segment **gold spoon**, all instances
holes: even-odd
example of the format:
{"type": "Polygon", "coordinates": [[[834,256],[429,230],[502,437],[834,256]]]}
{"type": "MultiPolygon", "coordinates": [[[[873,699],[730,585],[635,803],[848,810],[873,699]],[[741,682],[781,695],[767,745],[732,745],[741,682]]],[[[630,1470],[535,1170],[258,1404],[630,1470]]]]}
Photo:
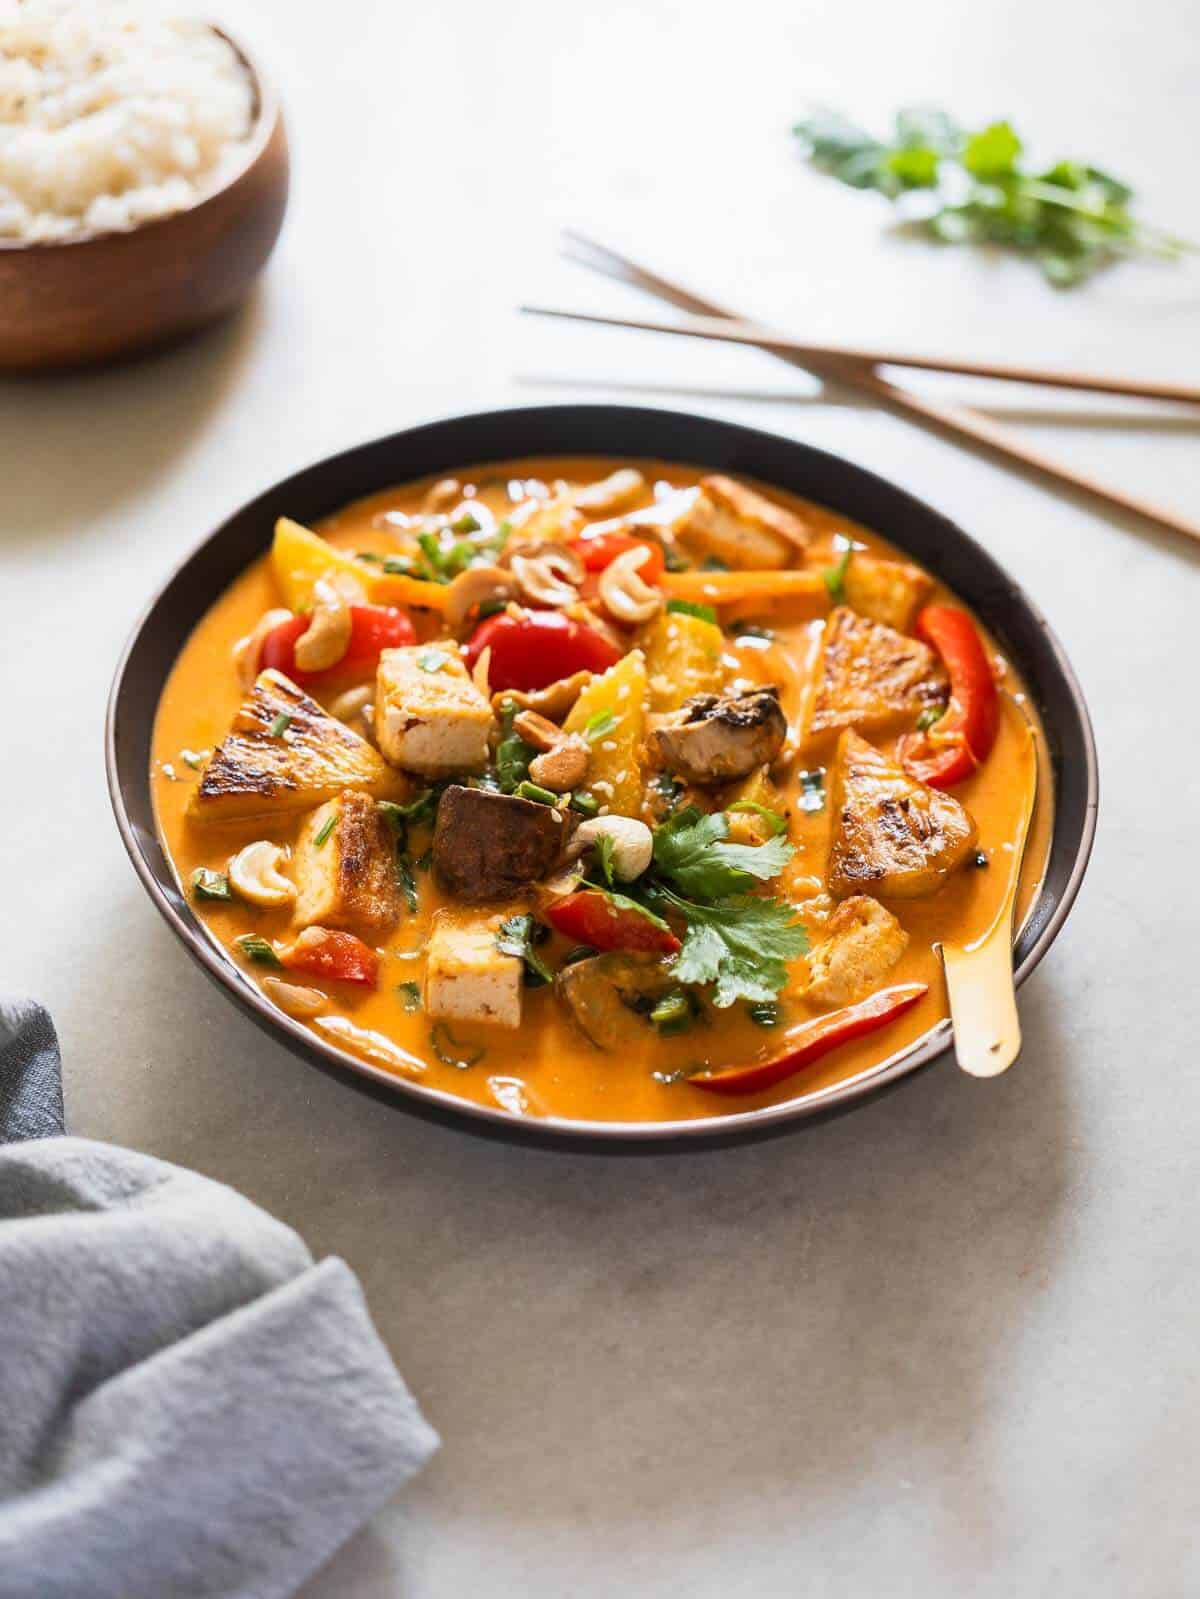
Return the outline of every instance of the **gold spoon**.
{"type": "Polygon", "coordinates": [[[1015,701],[1010,701],[1019,711],[1027,734],[1022,752],[1024,805],[1013,844],[1010,875],[1005,894],[987,931],[967,945],[943,941],[939,947],[947,984],[957,1063],[964,1072],[976,1077],[994,1077],[1006,1071],[1021,1051],[1021,1034],[1013,977],[1013,920],[1023,858],[1036,801],[1038,774],[1036,733],[1026,714],[1015,701]]]}

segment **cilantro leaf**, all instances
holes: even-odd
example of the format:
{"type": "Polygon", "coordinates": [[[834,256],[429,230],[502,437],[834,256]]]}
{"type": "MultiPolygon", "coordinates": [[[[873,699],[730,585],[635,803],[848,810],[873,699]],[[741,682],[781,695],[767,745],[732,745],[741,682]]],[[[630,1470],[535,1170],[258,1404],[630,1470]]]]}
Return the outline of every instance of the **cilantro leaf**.
{"type": "Polygon", "coordinates": [[[693,805],[676,812],[656,830],[654,838],[654,861],[659,873],[672,880],[681,892],[710,900],[746,892],[757,881],[765,881],[778,875],[794,853],[792,846],[779,835],[758,846],[727,843],[729,821],[721,811],[705,815],[693,805]]]}
{"type": "Polygon", "coordinates": [[[794,920],[795,908],[770,898],[737,894],[714,905],[698,904],[660,886],[655,892],[667,906],[679,912],[688,922],[683,947],[672,966],[672,975],[682,984],[712,986],[712,1004],[725,1009],[740,1000],[758,1003],[771,1003],[787,982],[787,962],[808,951],[806,928],[794,920]]]}
{"type": "Polygon", "coordinates": [[[496,947],[501,953],[517,957],[524,962],[524,974],[526,986],[536,987],[553,981],[554,974],[534,948],[535,921],[530,914],[519,914],[508,918],[502,922],[496,936],[496,947]]]}

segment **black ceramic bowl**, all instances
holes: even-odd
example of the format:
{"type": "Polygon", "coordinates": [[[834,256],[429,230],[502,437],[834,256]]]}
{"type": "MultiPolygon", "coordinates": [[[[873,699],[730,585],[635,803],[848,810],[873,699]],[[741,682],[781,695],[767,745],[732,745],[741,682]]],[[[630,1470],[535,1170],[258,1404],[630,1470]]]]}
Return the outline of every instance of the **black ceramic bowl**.
{"type": "Polygon", "coordinates": [[[460,1100],[344,1055],[271,1005],[252,981],[214,946],[181,893],[155,832],[149,778],[153,719],[164,682],[191,629],[232,580],[268,547],[276,518],[284,514],[310,524],[350,501],[395,483],[472,464],[536,454],[588,454],[648,456],[749,476],[831,507],[885,535],[940,577],[976,610],[1021,669],[1041,712],[1054,770],[1056,813],[1047,877],[1016,946],[1016,982],[1024,981],[1057,936],[1078,891],[1092,847],[1097,805],[1097,757],[1087,709],[1071,667],[1050,628],[1023,592],[978,544],[929,506],[850,462],[791,440],[719,421],[668,411],[614,406],[566,405],[490,412],[431,423],[353,449],[294,474],[244,506],[207,537],[173,574],[140,618],[118,666],[110,700],[106,744],[108,782],[117,823],[135,869],[154,903],[195,960],[249,1016],[306,1061],[400,1108],[481,1134],[548,1145],[614,1150],[688,1149],[767,1136],[845,1109],[895,1084],[945,1053],[950,1043],[949,1022],[860,1078],[770,1107],[675,1123],[585,1123],[556,1118],[524,1119],[460,1100]]]}

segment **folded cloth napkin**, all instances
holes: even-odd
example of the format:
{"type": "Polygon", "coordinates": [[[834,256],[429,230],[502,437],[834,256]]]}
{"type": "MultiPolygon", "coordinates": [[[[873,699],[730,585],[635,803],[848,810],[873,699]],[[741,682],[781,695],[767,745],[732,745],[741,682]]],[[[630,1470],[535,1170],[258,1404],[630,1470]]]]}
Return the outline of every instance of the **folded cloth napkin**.
{"type": "Polygon", "coordinates": [[[0,1144],[0,1175],[0,1599],[282,1599],[293,1592],[426,1461],[438,1444],[373,1328],[357,1279],[339,1259],[315,1264],[300,1237],[231,1189],[173,1165],[113,1146],[63,1136],[58,1048],[51,1023],[39,1006],[0,1001],[0,1144]]]}

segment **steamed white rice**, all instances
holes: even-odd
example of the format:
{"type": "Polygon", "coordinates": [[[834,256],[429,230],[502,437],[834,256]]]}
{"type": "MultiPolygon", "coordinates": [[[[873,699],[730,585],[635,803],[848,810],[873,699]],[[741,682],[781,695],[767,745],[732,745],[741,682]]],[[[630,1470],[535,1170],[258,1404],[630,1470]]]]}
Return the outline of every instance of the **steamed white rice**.
{"type": "Polygon", "coordinates": [[[0,240],[47,241],[94,233],[126,230],[189,206],[220,183],[242,156],[253,121],[254,91],[248,72],[229,44],[204,23],[146,9],[123,0],[0,0],[0,240]]]}

